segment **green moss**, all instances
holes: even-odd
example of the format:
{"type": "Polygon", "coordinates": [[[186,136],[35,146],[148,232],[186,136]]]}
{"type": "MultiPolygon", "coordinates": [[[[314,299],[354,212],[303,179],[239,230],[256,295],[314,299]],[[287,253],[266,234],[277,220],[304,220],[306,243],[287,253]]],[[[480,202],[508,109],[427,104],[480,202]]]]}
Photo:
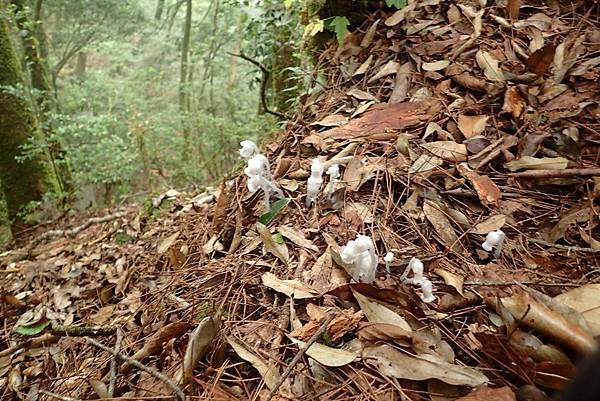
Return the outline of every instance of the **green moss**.
{"type": "MultiPolygon", "coordinates": [[[[45,154],[26,155],[23,150],[29,139],[35,136],[38,131],[38,124],[26,97],[21,95],[19,89],[22,85],[23,80],[19,62],[11,41],[10,34],[5,16],[0,12],[0,150],[0,177],[7,207],[7,213],[14,226],[19,219],[19,211],[32,202],[41,201],[44,191],[55,189],[55,183],[51,177],[44,162],[45,154]]],[[[4,8],[0,6],[0,11],[4,8]]]]}

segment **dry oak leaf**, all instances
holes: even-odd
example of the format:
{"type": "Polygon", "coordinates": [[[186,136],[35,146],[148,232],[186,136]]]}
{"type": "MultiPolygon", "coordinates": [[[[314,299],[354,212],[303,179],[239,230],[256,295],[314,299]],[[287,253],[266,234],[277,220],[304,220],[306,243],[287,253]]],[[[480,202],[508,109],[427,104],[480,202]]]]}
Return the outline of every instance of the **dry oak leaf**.
{"type": "Polygon", "coordinates": [[[502,108],[502,112],[510,113],[515,119],[520,117],[528,104],[521,94],[517,87],[509,87],[505,92],[503,107],[502,108]]]}
{"type": "Polygon", "coordinates": [[[421,146],[436,156],[448,161],[457,163],[462,162],[467,160],[467,150],[465,144],[460,144],[456,142],[452,141],[436,141],[422,144],[421,146]]]}
{"type": "Polygon", "coordinates": [[[452,247],[452,250],[459,253],[461,249],[458,237],[448,218],[432,200],[425,200],[423,207],[423,212],[428,221],[430,222],[442,240],[447,247],[452,247]]]}
{"type": "Polygon", "coordinates": [[[272,273],[268,272],[261,276],[262,284],[276,291],[297,299],[316,298],[316,293],[311,288],[297,280],[281,280],[272,273]]]}

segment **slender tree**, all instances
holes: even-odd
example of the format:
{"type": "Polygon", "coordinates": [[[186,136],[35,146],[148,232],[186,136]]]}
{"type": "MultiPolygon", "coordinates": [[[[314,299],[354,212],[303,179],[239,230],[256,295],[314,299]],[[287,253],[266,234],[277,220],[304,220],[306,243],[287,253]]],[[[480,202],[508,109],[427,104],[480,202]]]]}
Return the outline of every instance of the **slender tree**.
{"type": "Polygon", "coordinates": [[[189,158],[190,142],[190,126],[189,122],[190,112],[190,99],[188,83],[189,58],[191,38],[192,12],[192,0],[186,0],[186,11],[181,49],[180,79],[179,88],[179,108],[182,120],[182,127],[185,145],[184,152],[184,159],[189,158]]]}
{"type": "Polygon", "coordinates": [[[23,78],[18,57],[12,44],[6,14],[6,7],[0,2],[0,150],[0,178],[6,201],[8,215],[11,220],[14,233],[18,233],[21,226],[19,212],[32,201],[40,201],[45,191],[51,189],[52,183],[44,162],[43,154],[30,155],[18,161],[23,155],[23,145],[38,132],[37,120],[26,97],[19,94],[18,88],[23,86],[23,78]]]}

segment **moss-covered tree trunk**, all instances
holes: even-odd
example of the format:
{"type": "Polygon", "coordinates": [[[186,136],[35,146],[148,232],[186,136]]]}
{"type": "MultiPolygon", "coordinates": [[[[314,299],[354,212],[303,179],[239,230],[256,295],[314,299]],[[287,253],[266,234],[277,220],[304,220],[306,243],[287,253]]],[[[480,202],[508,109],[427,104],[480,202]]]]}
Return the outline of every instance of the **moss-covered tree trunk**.
{"type": "MultiPolygon", "coordinates": [[[[40,21],[33,21],[29,18],[25,0],[10,0],[15,8],[15,20],[22,37],[24,56],[29,69],[31,86],[36,92],[34,97],[38,108],[40,120],[44,122],[43,127],[44,135],[48,145],[52,165],[62,190],[66,192],[72,192],[72,176],[66,160],[65,152],[57,141],[53,137],[53,130],[49,117],[50,113],[56,111],[56,104],[55,93],[51,84],[49,69],[41,54],[40,47],[35,31],[35,25],[40,21]]],[[[35,18],[41,18],[41,1],[36,2],[35,18]]]]}
{"type": "Polygon", "coordinates": [[[0,172],[0,178],[7,206],[8,215],[12,223],[13,233],[18,233],[22,226],[19,216],[19,212],[32,201],[40,201],[44,192],[50,188],[51,180],[41,155],[30,157],[18,162],[17,158],[24,156],[22,146],[38,131],[37,122],[31,107],[26,97],[19,94],[19,86],[22,90],[23,78],[22,73],[17,55],[12,44],[5,12],[6,7],[0,2],[0,172]]]}
{"type": "Polygon", "coordinates": [[[189,55],[191,42],[192,8],[192,0],[186,0],[186,11],[181,48],[180,79],[179,88],[179,109],[181,116],[184,141],[183,159],[187,161],[190,157],[189,153],[191,144],[190,113],[190,97],[188,83],[189,55]]]}

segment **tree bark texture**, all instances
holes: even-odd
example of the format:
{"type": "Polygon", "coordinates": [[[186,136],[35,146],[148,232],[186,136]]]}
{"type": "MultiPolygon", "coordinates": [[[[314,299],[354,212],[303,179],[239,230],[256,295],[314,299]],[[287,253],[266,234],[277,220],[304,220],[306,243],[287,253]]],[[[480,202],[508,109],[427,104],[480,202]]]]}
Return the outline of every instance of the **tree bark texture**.
{"type": "MultiPolygon", "coordinates": [[[[51,188],[52,184],[42,156],[29,157],[18,163],[16,158],[23,155],[22,147],[37,131],[37,122],[31,107],[26,98],[13,89],[22,86],[23,78],[16,52],[11,42],[10,34],[5,15],[0,13],[0,157],[0,178],[7,205],[8,216],[11,220],[14,234],[19,231],[20,225],[19,212],[32,201],[40,201],[44,192],[51,188]]],[[[4,11],[5,7],[0,2],[0,12],[4,11]]]]}

